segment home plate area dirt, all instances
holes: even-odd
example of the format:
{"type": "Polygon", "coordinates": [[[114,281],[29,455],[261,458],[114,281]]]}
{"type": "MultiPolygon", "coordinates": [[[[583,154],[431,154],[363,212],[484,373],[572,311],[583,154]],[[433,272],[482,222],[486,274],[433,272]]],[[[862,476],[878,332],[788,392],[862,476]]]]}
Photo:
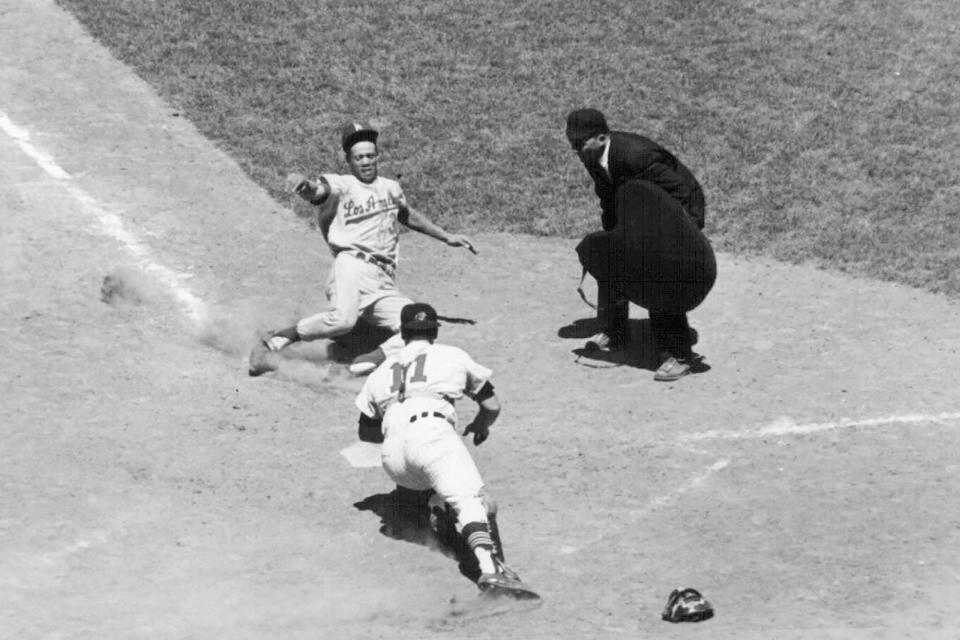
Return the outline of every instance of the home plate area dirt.
{"type": "MultiPolygon", "coordinates": [[[[410,232],[402,237],[401,287],[410,297],[431,302],[447,319],[439,335],[490,368],[504,411],[488,442],[471,450],[497,502],[507,561],[542,597],[541,601],[486,600],[458,570],[457,561],[423,536],[396,536],[382,508],[395,488],[368,455],[347,459],[357,437],[353,398],[363,382],[346,374],[344,361],[363,341],[301,344],[286,354],[277,373],[249,379],[244,359],[258,334],[321,308],[330,254],[310,225],[250,182],[236,164],[179,117],[50,2],[1,2],[0,173],[3,215],[0,337],[4,346],[0,515],[0,636],[15,638],[903,638],[955,638],[959,630],[960,511],[957,507],[960,315],[955,302],[920,291],[818,270],[720,253],[717,286],[691,316],[708,369],[670,384],[653,382],[646,312],[631,309],[632,347],[601,359],[580,350],[594,328],[593,313],[575,294],[580,275],[572,240],[476,233],[477,257],[410,232]],[[717,615],[700,623],[671,624],[659,618],[669,593],[677,587],[695,587],[714,605],[717,615]]],[[[474,411],[469,401],[458,406],[464,425],[474,411]]]]}

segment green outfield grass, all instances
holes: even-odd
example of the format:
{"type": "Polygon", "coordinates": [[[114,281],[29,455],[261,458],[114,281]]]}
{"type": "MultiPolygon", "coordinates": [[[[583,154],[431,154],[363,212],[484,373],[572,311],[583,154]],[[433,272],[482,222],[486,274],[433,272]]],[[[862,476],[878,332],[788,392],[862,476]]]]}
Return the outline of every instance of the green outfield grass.
{"type": "Polygon", "coordinates": [[[383,127],[384,173],[401,176],[411,202],[452,230],[492,230],[575,237],[599,226],[598,210],[587,175],[565,144],[562,119],[572,107],[593,106],[605,110],[613,127],[643,132],[673,149],[700,176],[708,198],[708,233],[719,250],[811,263],[958,295],[960,288],[960,4],[954,0],[764,0],[590,0],[572,1],[456,0],[292,2],[288,0],[59,0],[120,58],[135,68],[181,114],[217,143],[281,202],[295,204],[281,189],[286,171],[342,169],[335,127],[346,118],[366,118],[383,127]]]}

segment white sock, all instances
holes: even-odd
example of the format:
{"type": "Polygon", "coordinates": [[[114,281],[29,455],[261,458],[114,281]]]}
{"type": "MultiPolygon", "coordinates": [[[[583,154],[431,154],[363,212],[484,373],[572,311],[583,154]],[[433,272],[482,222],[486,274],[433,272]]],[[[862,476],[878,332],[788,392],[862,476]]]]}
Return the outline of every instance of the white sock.
{"type": "Polygon", "coordinates": [[[477,558],[481,572],[481,573],[488,574],[496,573],[496,567],[490,550],[482,547],[477,547],[473,550],[477,558]]]}

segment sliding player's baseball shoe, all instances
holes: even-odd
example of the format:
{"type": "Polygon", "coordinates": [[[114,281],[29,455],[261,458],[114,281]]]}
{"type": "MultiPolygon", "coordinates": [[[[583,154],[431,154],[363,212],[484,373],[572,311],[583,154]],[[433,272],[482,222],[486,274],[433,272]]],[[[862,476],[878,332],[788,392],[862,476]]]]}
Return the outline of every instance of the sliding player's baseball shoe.
{"type": "Polygon", "coordinates": [[[269,372],[276,371],[279,367],[279,354],[271,350],[265,339],[261,339],[254,347],[249,356],[249,376],[254,377],[259,376],[269,372]]]}
{"type": "Polygon", "coordinates": [[[496,573],[492,574],[482,574],[476,583],[483,593],[493,596],[509,596],[518,599],[539,599],[540,596],[518,579],[511,578],[501,573],[496,573]]]}
{"type": "Polygon", "coordinates": [[[372,351],[358,356],[348,365],[348,371],[355,376],[364,376],[371,373],[381,364],[385,361],[386,356],[382,349],[378,347],[372,351]]]}

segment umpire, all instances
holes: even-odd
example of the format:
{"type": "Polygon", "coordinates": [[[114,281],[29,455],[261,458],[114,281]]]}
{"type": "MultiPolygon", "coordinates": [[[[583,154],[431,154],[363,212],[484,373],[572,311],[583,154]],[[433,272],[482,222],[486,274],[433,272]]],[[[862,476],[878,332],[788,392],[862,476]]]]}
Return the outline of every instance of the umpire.
{"type": "Polygon", "coordinates": [[[705,220],[705,198],[701,187],[692,172],[664,147],[639,134],[610,130],[603,112],[593,109],[577,109],[567,116],[565,136],[595,182],[595,191],[600,200],[602,232],[588,235],[577,248],[583,266],[598,280],[597,318],[601,331],[587,341],[587,348],[606,350],[622,347],[629,341],[628,306],[630,300],[648,310],[660,364],[653,379],[672,382],[689,373],[696,356],[692,350],[697,335],[689,326],[686,313],[702,302],[716,279],[716,265],[713,251],[702,231],[705,220]]]}

